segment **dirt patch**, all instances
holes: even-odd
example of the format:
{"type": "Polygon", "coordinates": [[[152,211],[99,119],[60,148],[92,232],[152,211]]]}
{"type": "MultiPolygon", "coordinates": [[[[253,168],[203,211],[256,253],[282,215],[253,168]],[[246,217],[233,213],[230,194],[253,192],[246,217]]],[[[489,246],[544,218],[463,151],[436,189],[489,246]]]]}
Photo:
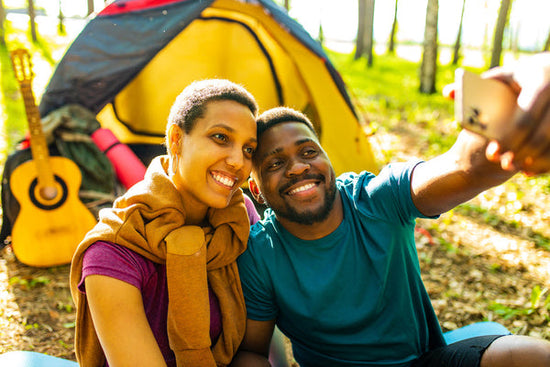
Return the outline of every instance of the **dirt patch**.
{"type": "Polygon", "coordinates": [[[74,305],[71,298],[68,283],[69,265],[49,268],[33,268],[20,263],[13,254],[9,246],[1,252],[0,271],[0,353],[17,350],[30,350],[68,359],[75,360],[73,340],[74,340],[74,305]]]}

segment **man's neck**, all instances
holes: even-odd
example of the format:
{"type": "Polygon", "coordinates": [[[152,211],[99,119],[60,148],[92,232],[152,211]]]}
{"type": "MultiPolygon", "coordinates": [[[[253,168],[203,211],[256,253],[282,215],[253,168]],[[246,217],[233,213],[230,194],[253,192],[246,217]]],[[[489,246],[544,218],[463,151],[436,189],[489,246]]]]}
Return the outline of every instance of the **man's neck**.
{"type": "Polygon", "coordinates": [[[333,206],[328,216],[325,220],[311,224],[303,224],[288,220],[288,219],[277,217],[277,219],[284,228],[294,236],[303,240],[314,240],[322,238],[330,234],[336,230],[343,220],[344,217],[342,200],[339,192],[338,192],[333,206]]]}

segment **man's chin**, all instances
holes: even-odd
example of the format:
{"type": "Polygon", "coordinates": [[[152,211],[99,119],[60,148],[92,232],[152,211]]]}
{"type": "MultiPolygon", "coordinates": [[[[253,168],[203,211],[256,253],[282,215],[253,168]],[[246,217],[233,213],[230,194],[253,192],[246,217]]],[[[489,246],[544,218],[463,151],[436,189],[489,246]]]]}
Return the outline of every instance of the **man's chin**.
{"type": "Polygon", "coordinates": [[[288,202],[282,205],[283,207],[277,208],[269,204],[277,216],[286,220],[303,225],[311,225],[324,222],[329,217],[332,211],[336,197],[336,187],[332,185],[332,189],[327,191],[323,199],[317,199],[317,205],[313,205],[316,203],[308,203],[304,202],[300,203],[293,202],[292,205],[288,202]]]}
{"type": "Polygon", "coordinates": [[[278,214],[285,219],[298,224],[307,225],[311,225],[322,222],[327,219],[330,213],[330,208],[322,207],[315,210],[300,210],[292,209],[284,211],[284,213],[279,212],[278,214]]]}

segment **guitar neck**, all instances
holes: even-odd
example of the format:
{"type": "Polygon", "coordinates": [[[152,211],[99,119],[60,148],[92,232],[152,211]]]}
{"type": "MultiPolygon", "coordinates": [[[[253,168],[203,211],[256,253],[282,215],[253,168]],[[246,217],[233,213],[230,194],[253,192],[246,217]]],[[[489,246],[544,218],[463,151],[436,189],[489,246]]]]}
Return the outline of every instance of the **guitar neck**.
{"type": "Polygon", "coordinates": [[[26,115],[29,124],[31,152],[37,168],[38,180],[39,186],[44,187],[54,187],[55,185],[54,175],[51,167],[49,163],[49,152],[47,142],[42,129],[41,119],[39,111],[35,103],[35,100],[30,82],[22,81],[20,85],[25,107],[26,115]]]}

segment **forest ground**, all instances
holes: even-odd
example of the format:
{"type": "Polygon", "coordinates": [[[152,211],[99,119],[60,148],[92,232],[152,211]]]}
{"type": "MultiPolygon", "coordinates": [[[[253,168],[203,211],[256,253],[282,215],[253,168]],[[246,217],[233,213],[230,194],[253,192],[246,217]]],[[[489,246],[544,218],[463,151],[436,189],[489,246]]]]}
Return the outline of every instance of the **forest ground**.
{"type": "MultiPolygon", "coordinates": [[[[516,334],[537,336],[550,340],[549,316],[550,300],[547,293],[550,286],[550,257],[547,249],[536,247],[532,233],[524,233],[521,228],[511,230],[497,222],[488,224],[482,213],[453,211],[436,220],[419,220],[417,231],[417,246],[423,278],[444,331],[451,330],[475,322],[485,320],[499,321],[516,334]]],[[[0,254],[0,353],[12,350],[32,350],[74,360],[73,342],[74,332],[74,308],[68,285],[69,267],[37,268],[26,266],[17,261],[11,250],[8,246],[0,254]]],[[[414,136],[416,130],[396,128],[396,133],[380,135],[376,139],[384,139],[385,143],[397,144],[403,148],[403,158],[419,149],[411,142],[418,141],[414,136]]],[[[525,191],[522,200],[532,213],[544,209],[544,203],[548,204],[542,193],[525,191]]],[[[498,203],[509,200],[505,190],[497,188],[475,200],[498,203]]],[[[526,185],[520,176],[518,185],[526,185]]]]}
{"type": "MultiPolygon", "coordinates": [[[[514,179],[443,215],[438,220],[419,220],[416,235],[418,252],[423,278],[444,331],[454,329],[477,321],[488,320],[500,322],[516,334],[536,336],[550,340],[550,252],[550,230],[547,225],[550,215],[550,206],[548,178],[534,179],[518,175],[514,179]]],[[[68,285],[69,265],[47,268],[35,268],[24,265],[17,261],[9,246],[0,252],[0,353],[15,350],[31,350],[74,360],[74,307],[68,285]]],[[[376,131],[369,140],[380,164],[418,157],[430,157],[449,144],[443,141],[456,134],[456,126],[447,123],[451,117],[445,109],[434,108],[429,118],[414,116],[413,112],[419,110],[414,92],[394,86],[403,95],[410,93],[405,106],[390,97],[384,97],[363,87],[362,75],[379,76],[375,72],[368,73],[356,63],[350,66],[349,56],[331,55],[335,58],[337,65],[357,101],[365,105],[364,118],[368,123],[367,132],[376,131]]],[[[60,57],[61,41],[57,45],[52,54],[56,60],[60,57]]],[[[15,92],[3,97],[16,98],[15,92]]],[[[392,84],[384,79],[379,85],[392,84]]],[[[43,86],[47,80],[36,80],[43,86]]],[[[399,64],[397,71],[402,69],[404,64],[399,64]]]]}

